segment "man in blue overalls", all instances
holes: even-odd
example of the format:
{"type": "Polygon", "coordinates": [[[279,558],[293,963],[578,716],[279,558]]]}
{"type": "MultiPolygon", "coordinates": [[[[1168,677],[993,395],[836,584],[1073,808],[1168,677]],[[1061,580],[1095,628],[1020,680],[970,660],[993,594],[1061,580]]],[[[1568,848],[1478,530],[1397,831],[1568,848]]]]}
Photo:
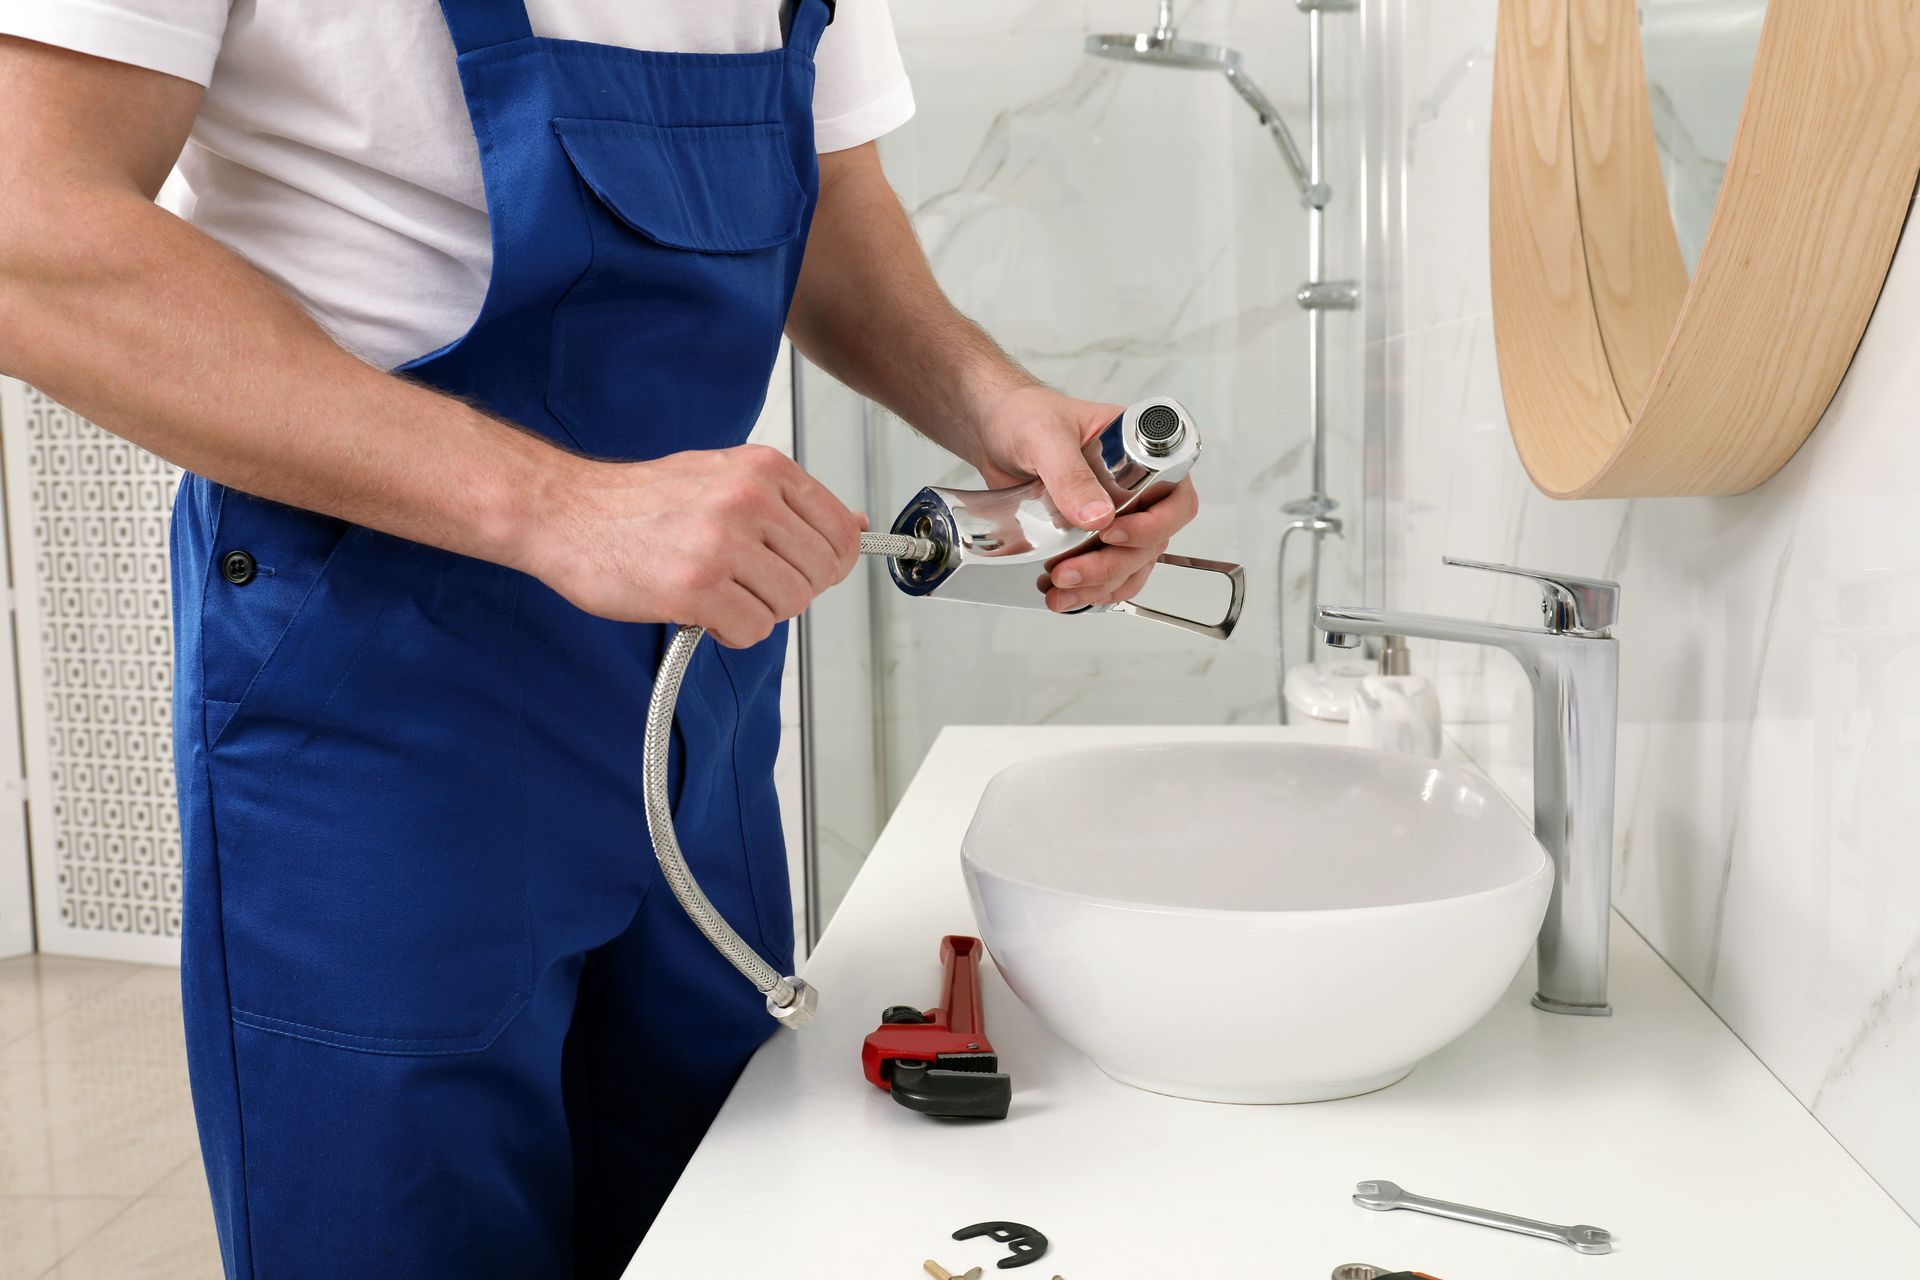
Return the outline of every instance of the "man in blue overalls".
{"type": "Polygon", "coordinates": [[[209,1],[43,0],[0,16],[0,357],[11,372],[187,469],[173,529],[177,743],[186,862],[185,1008],[195,1107],[230,1277],[617,1276],[739,1069],[771,1027],[755,992],[706,946],[656,879],[638,788],[642,712],[669,622],[705,625],[723,644],[700,653],[680,700],[675,812],[704,889],[764,954],[783,967],[791,954],[788,890],[771,778],[785,622],[853,567],[861,519],[778,453],[747,446],[784,328],[810,357],[975,465],[992,484],[1038,475],[1065,513],[1105,538],[1041,585],[1057,610],[1130,596],[1195,503],[1190,489],[1118,521],[1078,451],[1115,411],[1040,387],[943,299],[870,145],[911,110],[883,2],[742,0],[209,1]],[[176,158],[195,202],[186,222],[151,203],[176,158]]]}

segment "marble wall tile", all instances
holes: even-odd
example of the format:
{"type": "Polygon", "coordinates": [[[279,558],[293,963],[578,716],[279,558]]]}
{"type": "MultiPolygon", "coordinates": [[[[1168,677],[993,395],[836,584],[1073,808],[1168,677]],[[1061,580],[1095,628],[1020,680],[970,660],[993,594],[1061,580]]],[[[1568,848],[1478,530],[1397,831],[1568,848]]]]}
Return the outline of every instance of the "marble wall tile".
{"type": "MultiPolygon", "coordinates": [[[[1444,51],[1491,45],[1495,0],[1408,0],[1425,18],[1405,25],[1407,129],[1449,140],[1453,161],[1422,170],[1418,144],[1409,148],[1405,329],[1384,339],[1374,367],[1392,371],[1401,414],[1386,515],[1389,604],[1527,622],[1538,605],[1529,587],[1438,566],[1442,552],[1616,578],[1622,583],[1622,698],[1616,833],[1616,900],[1622,912],[1910,1212],[1920,1212],[1920,1006],[1920,865],[1913,836],[1920,823],[1920,531],[1910,515],[1920,495],[1920,439],[1910,429],[1911,372],[1920,358],[1920,245],[1904,245],[1851,372],[1810,443],[1770,482],[1739,498],[1557,503],[1528,483],[1507,434],[1484,291],[1487,82],[1444,51]]],[[[1525,805],[1530,795],[1530,745],[1524,678],[1509,658],[1462,647],[1419,646],[1415,666],[1436,675],[1451,732],[1525,805]]]]}
{"type": "Polygon", "coordinates": [[[1641,41],[1650,105],[1665,187],[1683,257],[1690,266],[1697,262],[1724,175],[1756,53],[1767,0],[1640,0],[1641,41]]]}

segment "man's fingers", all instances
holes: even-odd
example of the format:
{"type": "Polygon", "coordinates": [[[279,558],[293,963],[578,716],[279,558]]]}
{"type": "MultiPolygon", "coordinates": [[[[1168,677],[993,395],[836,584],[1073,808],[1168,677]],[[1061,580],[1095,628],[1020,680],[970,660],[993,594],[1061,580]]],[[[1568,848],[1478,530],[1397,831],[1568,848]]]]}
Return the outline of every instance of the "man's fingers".
{"type": "Polygon", "coordinates": [[[1142,583],[1165,548],[1164,544],[1143,548],[1099,548],[1058,563],[1050,573],[1046,593],[1048,607],[1056,611],[1065,611],[1108,600],[1137,576],[1142,583]]]}
{"type": "Polygon", "coordinates": [[[1080,590],[1089,598],[1115,588],[1129,576],[1147,564],[1165,549],[1165,544],[1106,546],[1095,543],[1093,548],[1056,563],[1050,571],[1052,586],[1080,590]]]}
{"type": "Polygon", "coordinates": [[[858,555],[859,535],[865,523],[863,516],[851,511],[820,482],[794,464],[784,478],[783,491],[788,504],[799,517],[822,535],[838,560],[838,575],[832,581],[837,582],[850,571],[858,555]]]}
{"type": "Polygon", "coordinates": [[[734,568],[734,579],[764,605],[778,622],[789,619],[804,611],[817,593],[805,575],[789,561],[768,547],[762,546],[748,552],[734,568]]]}
{"type": "Polygon", "coordinates": [[[1102,540],[1112,545],[1147,545],[1166,542],[1194,519],[1199,507],[1197,493],[1190,479],[1186,479],[1146,507],[1132,509],[1115,519],[1102,533],[1102,540]]]}
{"type": "Polygon", "coordinates": [[[710,607],[706,627],[719,643],[730,648],[746,648],[767,638],[778,621],[762,602],[737,582],[726,582],[709,593],[710,607]]]}
{"type": "Polygon", "coordinates": [[[1055,506],[1065,518],[1083,529],[1100,529],[1112,519],[1114,509],[1111,499],[1089,466],[1078,443],[1064,431],[1055,431],[1035,440],[1032,465],[1055,506]]]}
{"type": "Polygon", "coordinates": [[[845,559],[822,532],[789,508],[769,523],[764,533],[765,545],[805,576],[815,596],[839,582],[845,575],[845,559]]]}
{"type": "Polygon", "coordinates": [[[1155,567],[1150,563],[1128,577],[1119,589],[1111,594],[1103,603],[1115,603],[1131,600],[1143,587],[1155,567]]]}

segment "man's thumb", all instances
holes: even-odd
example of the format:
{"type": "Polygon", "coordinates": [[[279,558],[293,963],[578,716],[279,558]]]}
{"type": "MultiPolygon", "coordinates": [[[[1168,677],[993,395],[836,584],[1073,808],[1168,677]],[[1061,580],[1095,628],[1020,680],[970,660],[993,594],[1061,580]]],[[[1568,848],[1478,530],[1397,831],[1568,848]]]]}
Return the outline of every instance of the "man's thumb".
{"type": "Polygon", "coordinates": [[[1089,466],[1078,445],[1065,434],[1055,434],[1037,449],[1033,465],[1049,496],[1062,515],[1083,529],[1096,529],[1104,526],[1114,515],[1113,503],[1089,466]]]}

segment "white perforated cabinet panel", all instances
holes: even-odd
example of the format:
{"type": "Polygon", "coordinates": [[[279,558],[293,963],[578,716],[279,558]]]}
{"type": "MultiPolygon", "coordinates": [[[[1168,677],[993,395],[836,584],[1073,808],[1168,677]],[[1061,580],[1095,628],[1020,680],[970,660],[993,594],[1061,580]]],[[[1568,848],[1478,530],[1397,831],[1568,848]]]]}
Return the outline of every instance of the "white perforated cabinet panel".
{"type": "Polygon", "coordinates": [[[4,436],[8,527],[14,584],[19,698],[27,787],[27,829],[32,851],[34,909],[42,951],[153,962],[176,961],[181,913],[181,858],[171,739],[171,631],[168,588],[167,523],[178,472],[171,465],[111,435],[25,385],[8,379],[0,388],[0,436],[4,436]]]}

